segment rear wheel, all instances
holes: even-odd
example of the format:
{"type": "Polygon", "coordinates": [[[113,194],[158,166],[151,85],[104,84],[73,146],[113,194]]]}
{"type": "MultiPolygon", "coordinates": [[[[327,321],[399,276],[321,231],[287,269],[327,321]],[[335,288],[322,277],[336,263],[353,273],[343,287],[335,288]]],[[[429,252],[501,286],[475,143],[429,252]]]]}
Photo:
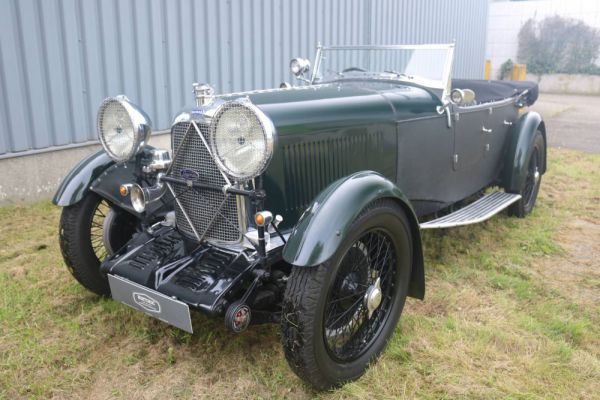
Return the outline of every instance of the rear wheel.
{"type": "Polygon", "coordinates": [[[100,295],[110,295],[107,277],[100,273],[100,265],[103,260],[121,247],[130,239],[137,228],[138,222],[136,217],[112,206],[104,199],[94,193],[89,192],[79,203],[63,208],[59,226],[60,246],[64,261],[70,272],[81,285],[93,292],[100,295]]]}
{"type": "Polygon", "coordinates": [[[509,214],[515,216],[522,218],[531,213],[535,205],[541,182],[541,172],[544,164],[545,146],[544,140],[540,131],[537,131],[534,141],[533,148],[528,160],[526,178],[519,193],[522,196],[520,200],[512,205],[509,209],[509,214]]]}
{"type": "Polygon", "coordinates": [[[401,207],[391,200],[380,200],[369,205],[354,222],[349,230],[351,232],[331,259],[318,267],[293,267],[286,290],[282,315],[282,338],[286,357],[292,369],[301,377],[319,389],[328,389],[358,378],[363,374],[370,363],[378,357],[392,335],[406,299],[412,259],[412,247],[409,223],[401,207]]]}

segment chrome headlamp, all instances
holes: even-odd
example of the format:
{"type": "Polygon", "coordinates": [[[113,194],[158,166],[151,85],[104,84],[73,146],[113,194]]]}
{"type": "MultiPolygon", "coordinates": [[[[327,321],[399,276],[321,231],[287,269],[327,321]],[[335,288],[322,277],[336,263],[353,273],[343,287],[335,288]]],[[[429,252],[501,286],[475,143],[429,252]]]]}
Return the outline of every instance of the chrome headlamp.
{"type": "Polygon", "coordinates": [[[309,60],[302,58],[293,58],[290,62],[290,69],[291,73],[297,77],[303,76],[303,75],[309,71],[311,65],[309,60]]]}
{"type": "Polygon", "coordinates": [[[270,119],[258,108],[249,102],[241,101],[231,101],[222,105],[216,112],[212,120],[210,136],[212,151],[217,163],[222,170],[236,181],[244,181],[260,175],[266,168],[272,156],[275,137],[275,129],[270,119]]]}
{"type": "Polygon", "coordinates": [[[104,149],[111,158],[117,162],[126,162],[138,153],[143,146],[147,143],[151,132],[151,122],[148,116],[138,107],[132,103],[124,96],[118,96],[105,99],[99,108],[97,115],[97,130],[100,141],[104,149]]]}

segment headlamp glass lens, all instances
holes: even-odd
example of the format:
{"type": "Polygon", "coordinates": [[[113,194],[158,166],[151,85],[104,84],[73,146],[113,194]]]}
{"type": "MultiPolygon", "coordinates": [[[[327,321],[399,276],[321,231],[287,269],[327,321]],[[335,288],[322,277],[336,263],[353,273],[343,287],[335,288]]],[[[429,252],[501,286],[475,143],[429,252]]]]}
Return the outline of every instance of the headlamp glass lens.
{"type": "Polygon", "coordinates": [[[126,160],[130,158],[135,149],[136,141],[132,119],[124,106],[118,100],[109,100],[100,108],[98,119],[98,125],[100,138],[105,149],[115,160],[126,160]]]}
{"type": "Polygon", "coordinates": [[[259,174],[270,156],[267,149],[268,144],[265,132],[259,118],[251,109],[239,104],[232,104],[219,114],[213,134],[213,145],[217,156],[225,169],[234,177],[242,179],[253,177],[259,174]]]}

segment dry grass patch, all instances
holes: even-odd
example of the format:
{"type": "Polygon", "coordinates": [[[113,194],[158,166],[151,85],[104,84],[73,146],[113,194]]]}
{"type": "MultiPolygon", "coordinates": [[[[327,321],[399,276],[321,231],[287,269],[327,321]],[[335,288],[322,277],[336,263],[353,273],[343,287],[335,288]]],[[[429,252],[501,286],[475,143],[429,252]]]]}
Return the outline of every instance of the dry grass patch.
{"type": "Polygon", "coordinates": [[[600,157],[564,150],[550,151],[550,169],[544,177],[538,206],[531,217],[523,220],[500,216],[480,225],[441,232],[425,232],[424,239],[427,264],[427,296],[424,302],[409,300],[397,331],[380,361],[360,380],[331,393],[316,393],[302,383],[288,368],[280,349],[277,326],[258,326],[239,336],[226,331],[221,321],[194,314],[195,335],[188,335],[109,300],[96,298],[79,287],[64,268],[58,247],[56,233],[60,210],[48,204],[0,208],[0,398],[130,398],[151,399],[174,398],[397,398],[594,398],[600,390],[600,157]]]}

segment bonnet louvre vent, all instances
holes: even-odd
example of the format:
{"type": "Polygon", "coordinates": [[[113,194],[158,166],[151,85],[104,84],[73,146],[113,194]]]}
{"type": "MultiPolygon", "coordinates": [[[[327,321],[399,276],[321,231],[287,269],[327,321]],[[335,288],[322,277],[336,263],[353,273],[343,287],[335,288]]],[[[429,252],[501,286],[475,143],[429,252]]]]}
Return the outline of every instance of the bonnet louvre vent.
{"type": "Polygon", "coordinates": [[[326,187],[334,181],[355,172],[368,169],[378,170],[373,158],[373,154],[383,151],[383,132],[350,134],[342,136],[320,140],[301,142],[287,145],[283,147],[284,159],[284,174],[286,183],[292,182],[296,184],[287,184],[285,189],[288,202],[288,211],[299,211],[305,209],[312,200],[326,187]]]}

